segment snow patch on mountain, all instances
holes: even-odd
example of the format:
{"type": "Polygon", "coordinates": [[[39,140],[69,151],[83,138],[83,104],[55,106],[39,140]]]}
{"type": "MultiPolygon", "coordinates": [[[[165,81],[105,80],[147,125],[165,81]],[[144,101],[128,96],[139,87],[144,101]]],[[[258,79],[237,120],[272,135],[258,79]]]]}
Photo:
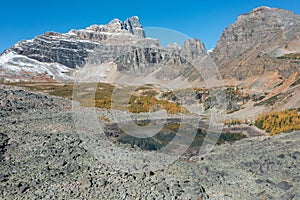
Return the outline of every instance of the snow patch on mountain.
{"type": "Polygon", "coordinates": [[[72,69],[58,63],[50,63],[40,62],[36,60],[28,58],[28,57],[20,55],[15,54],[12,52],[4,52],[0,57],[0,69],[2,69],[8,71],[20,73],[21,72],[26,72],[38,74],[41,74],[49,76],[58,81],[61,81],[72,80],[71,76],[72,72],[72,69]]]}
{"type": "Polygon", "coordinates": [[[0,57],[0,64],[3,64],[7,62],[15,56],[16,55],[12,52],[4,52],[0,57]]]}

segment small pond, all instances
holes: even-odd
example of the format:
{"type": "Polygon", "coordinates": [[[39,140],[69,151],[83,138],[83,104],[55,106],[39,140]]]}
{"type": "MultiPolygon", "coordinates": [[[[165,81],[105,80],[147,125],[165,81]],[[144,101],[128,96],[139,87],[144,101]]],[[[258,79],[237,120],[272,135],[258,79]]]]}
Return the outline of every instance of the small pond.
{"type": "MultiPolygon", "coordinates": [[[[246,137],[244,134],[235,132],[235,133],[226,132],[218,133],[207,133],[206,129],[208,126],[204,122],[200,122],[198,126],[195,127],[194,121],[188,122],[183,122],[179,119],[169,119],[164,122],[162,127],[159,132],[150,137],[143,138],[137,137],[127,134],[131,127],[126,127],[126,133],[116,124],[107,124],[105,128],[105,133],[108,137],[114,141],[122,143],[129,144],[133,147],[133,146],[137,146],[144,150],[158,150],[164,147],[170,143],[174,141],[175,136],[177,143],[181,141],[183,145],[188,144],[190,148],[194,148],[199,147],[203,144],[204,138],[207,140],[216,141],[218,145],[227,142],[233,142],[241,139],[246,137]],[[186,141],[187,137],[189,141],[192,137],[192,142],[186,141]]],[[[136,121],[135,124],[141,127],[151,126],[156,123],[161,123],[158,121],[153,123],[146,120],[142,120],[140,121],[136,121]]],[[[127,123],[123,123],[121,127],[125,127],[127,123]]]]}

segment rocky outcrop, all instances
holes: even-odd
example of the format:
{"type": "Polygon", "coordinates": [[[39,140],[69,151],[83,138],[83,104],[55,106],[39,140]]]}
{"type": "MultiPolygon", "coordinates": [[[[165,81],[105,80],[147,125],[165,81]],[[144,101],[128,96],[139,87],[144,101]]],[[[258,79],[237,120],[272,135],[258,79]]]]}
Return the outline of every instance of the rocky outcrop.
{"type": "Polygon", "coordinates": [[[267,71],[279,72],[283,76],[288,77],[299,69],[299,62],[288,60],[289,61],[277,59],[279,57],[289,53],[300,52],[300,17],[292,12],[281,9],[270,8],[266,7],[260,7],[249,13],[239,16],[236,22],[224,30],[215,48],[211,54],[221,71],[224,78],[233,78],[244,79],[249,76],[260,75],[267,71]]]}

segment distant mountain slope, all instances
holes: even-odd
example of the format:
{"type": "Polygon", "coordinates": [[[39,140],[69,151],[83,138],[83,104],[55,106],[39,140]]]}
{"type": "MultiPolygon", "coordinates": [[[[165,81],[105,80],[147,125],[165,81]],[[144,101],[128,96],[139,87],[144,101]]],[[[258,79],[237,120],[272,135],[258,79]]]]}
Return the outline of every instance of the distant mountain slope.
{"type": "Polygon", "coordinates": [[[249,13],[239,16],[237,21],[224,30],[215,48],[211,54],[218,66],[224,78],[235,78],[241,80],[251,76],[257,76],[269,71],[273,72],[277,72],[284,77],[288,77],[299,70],[300,61],[296,59],[280,59],[292,53],[300,53],[300,17],[292,12],[281,9],[278,9],[266,7],[259,7],[249,13]]]}

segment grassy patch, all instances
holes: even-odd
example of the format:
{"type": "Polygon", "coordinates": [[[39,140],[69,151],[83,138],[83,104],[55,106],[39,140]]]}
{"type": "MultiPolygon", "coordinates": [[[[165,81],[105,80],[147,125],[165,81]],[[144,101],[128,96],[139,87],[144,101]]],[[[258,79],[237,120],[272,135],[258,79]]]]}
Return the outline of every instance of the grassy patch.
{"type": "MultiPolygon", "coordinates": [[[[71,99],[75,98],[75,100],[79,101],[83,106],[92,107],[104,108],[108,109],[112,107],[112,95],[114,91],[115,86],[105,83],[84,83],[76,84],[75,88],[73,83],[68,84],[54,83],[30,83],[26,82],[24,83],[7,83],[7,84],[26,88],[31,91],[37,92],[41,92],[60,97],[71,99]]],[[[165,109],[169,113],[175,114],[176,113],[188,113],[187,109],[182,108],[179,103],[167,101],[168,100],[159,100],[154,97],[158,94],[154,89],[152,85],[144,85],[136,90],[137,94],[132,94],[128,106],[128,102],[122,102],[122,99],[126,99],[126,98],[133,88],[129,87],[119,88],[118,87],[116,91],[117,95],[121,100],[117,102],[114,102],[115,108],[123,111],[128,110],[133,113],[150,112],[156,111],[161,109],[165,109]]]]}
{"type": "Polygon", "coordinates": [[[132,96],[130,100],[130,102],[129,111],[133,113],[150,112],[158,111],[159,110],[164,109],[169,113],[173,114],[180,113],[188,113],[188,110],[181,107],[179,103],[171,102],[170,102],[166,100],[159,100],[155,98],[147,96],[132,96]]]}

